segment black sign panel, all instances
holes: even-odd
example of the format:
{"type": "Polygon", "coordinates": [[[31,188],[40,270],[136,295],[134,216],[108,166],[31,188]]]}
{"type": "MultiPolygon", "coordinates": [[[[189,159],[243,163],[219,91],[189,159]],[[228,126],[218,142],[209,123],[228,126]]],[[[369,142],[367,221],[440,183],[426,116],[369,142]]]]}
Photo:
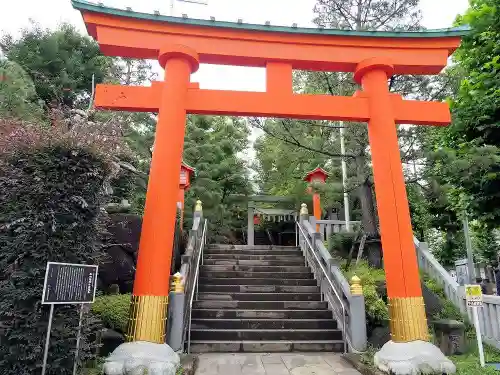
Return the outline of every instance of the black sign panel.
{"type": "Polygon", "coordinates": [[[98,267],[93,265],[85,265],[62,263],[48,262],[47,265],[42,301],[43,304],[69,304],[90,303],[94,302],[98,271],[98,267]]]}

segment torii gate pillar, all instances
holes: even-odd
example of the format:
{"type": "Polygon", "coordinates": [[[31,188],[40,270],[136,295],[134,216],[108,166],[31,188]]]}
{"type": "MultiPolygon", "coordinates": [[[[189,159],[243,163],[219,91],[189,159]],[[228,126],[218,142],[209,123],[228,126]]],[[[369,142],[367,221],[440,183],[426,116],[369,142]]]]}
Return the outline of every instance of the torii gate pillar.
{"type": "Polygon", "coordinates": [[[392,76],[394,69],[390,62],[379,59],[371,59],[358,64],[354,78],[363,88],[362,94],[368,96],[370,116],[368,124],[368,132],[371,149],[374,178],[383,250],[390,316],[391,337],[394,342],[429,341],[427,322],[418,269],[418,263],[414,249],[412,228],[404,178],[400,156],[396,125],[394,119],[393,107],[388,86],[388,79],[392,76]]]}
{"type": "Polygon", "coordinates": [[[176,199],[179,188],[179,180],[171,176],[180,176],[185,130],[187,93],[190,82],[190,75],[199,68],[198,54],[187,47],[171,45],[160,49],[159,62],[165,69],[165,79],[162,90],[154,147],[151,164],[137,264],[133,292],[130,318],[127,337],[127,341],[144,341],[156,343],[164,343],[166,322],[172,252],[168,244],[173,244],[176,215],[176,199]]]}

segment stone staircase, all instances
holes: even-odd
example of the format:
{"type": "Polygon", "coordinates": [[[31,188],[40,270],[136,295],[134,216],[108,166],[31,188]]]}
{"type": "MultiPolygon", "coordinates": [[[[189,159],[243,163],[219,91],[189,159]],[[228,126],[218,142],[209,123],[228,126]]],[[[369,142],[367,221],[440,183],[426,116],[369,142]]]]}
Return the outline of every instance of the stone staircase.
{"type": "Polygon", "coordinates": [[[249,352],[332,351],[339,352],[343,351],[342,333],[326,303],[322,301],[318,285],[310,269],[304,266],[304,258],[299,249],[294,247],[246,246],[214,245],[205,249],[200,274],[197,300],[193,302],[191,340],[191,352],[249,352]]]}

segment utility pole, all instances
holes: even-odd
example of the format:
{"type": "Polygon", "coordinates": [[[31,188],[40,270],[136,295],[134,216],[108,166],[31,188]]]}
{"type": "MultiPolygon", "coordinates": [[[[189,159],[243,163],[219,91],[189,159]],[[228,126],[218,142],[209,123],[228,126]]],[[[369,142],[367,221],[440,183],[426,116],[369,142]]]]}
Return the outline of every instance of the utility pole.
{"type": "Polygon", "coordinates": [[[345,153],[344,128],[344,123],[340,121],[340,135],[341,151],[342,159],[341,157],[342,175],[343,187],[344,205],[346,229],[348,232],[351,231],[350,213],[349,204],[349,199],[347,191],[347,171],[346,162],[344,157],[345,153]]]}
{"type": "Polygon", "coordinates": [[[169,16],[174,17],[175,17],[175,2],[177,1],[181,2],[197,4],[202,5],[208,5],[208,0],[170,0],[170,5],[169,16]]]}

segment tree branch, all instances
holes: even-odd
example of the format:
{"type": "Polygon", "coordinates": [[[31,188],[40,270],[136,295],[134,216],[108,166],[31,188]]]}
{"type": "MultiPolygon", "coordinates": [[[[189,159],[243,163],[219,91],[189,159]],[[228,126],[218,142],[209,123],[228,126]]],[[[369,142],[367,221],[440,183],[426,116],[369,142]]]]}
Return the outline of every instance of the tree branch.
{"type": "Polygon", "coordinates": [[[355,158],[355,155],[345,154],[344,155],[340,154],[332,153],[317,149],[303,144],[294,138],[293,140],[281,137],[277,135],[268,129],[263,125],[261,123],[258,118],[251,118],[249,122],[251,126],[255,127],[260,129],[268,135],[274,138],[297,147],[305,149],[309,151],[315,152],[334,158],[355,158]]]}

